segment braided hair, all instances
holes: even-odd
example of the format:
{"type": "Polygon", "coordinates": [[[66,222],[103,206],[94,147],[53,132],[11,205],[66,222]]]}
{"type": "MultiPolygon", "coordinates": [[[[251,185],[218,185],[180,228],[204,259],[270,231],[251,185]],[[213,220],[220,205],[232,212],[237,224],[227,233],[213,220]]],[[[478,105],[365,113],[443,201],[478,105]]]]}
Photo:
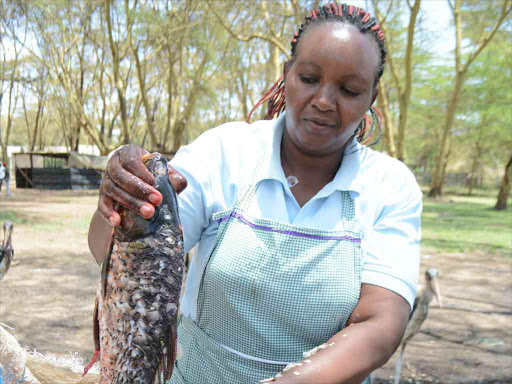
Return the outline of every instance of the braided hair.
{"type": "MultiPolygon", "coordinates": [[[[377,44],[379,50],[380,58],[374,85],[376,86],[383,73],[387,53],[384,41],[384,34],[379,25],[377,19],[361,8],[345,4],[339,4],[333,2],[313,10],[305,19],[305,21],[294,35],[291,41],[291,63],[296,58],[297,46],[300,38],[310,26],[328,22],[336,22],[349,23],[358,29],[361,33],[370,35],[377,44]]],[[[268,101],[267,112],[265,117],[266,121],[272,119],[285,110],[285,90],[284,83],[284,73],[272,86],[255,105],[250,112],[247,118],[248,123],[254,110],[268,101]]],[[[380,114],[376,108],[370,107],[370,116],[365,115],[356,133],[358,142],[366,141],[373,131],[375,127],[380,131],[379,119],[380,114]]]]}

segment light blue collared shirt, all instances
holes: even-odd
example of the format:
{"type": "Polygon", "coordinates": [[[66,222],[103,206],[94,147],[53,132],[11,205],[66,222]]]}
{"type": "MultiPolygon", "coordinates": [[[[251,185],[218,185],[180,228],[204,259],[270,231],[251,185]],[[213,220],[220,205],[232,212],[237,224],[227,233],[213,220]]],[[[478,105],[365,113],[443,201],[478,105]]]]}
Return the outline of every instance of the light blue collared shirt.
{"type": "Polygon", "coordinates": [[[403,296],[412,307],[417,291],[416,287],[419,271],[420,217],[422,209],[422,194],[414,176],[402,162],[363,146],[354,140],[347,145],[342,163],[333,180],[329,183],[301,208],[291,192],[282,168],[280,158],[280,147],[285,121],[284,112],[278,119],[270,121],[259,121],[249,124],[242,122],[227,123],[205,132],[191,144],[181,148],[171,162],[172,166],[182,173],[188,182],[188,186],[179,196],[180,215],[184,229],[186,252],[198,245],[190,267],[184,296],[180,306],[183,314],[196,321],[197,298],[202,275],[208,258],[214,247],[219,223],[211,219],[214,213],[233,208],[235,204],[252,182],[260,180],[255,199],[247,212],[251,216],[322,230],[338,230],[342,228],[341,211],[341,191],[348,191],[355,202],[356,217],[361,225],[363,257],[362,282],[383,287],[403,296]],[[261,159],[262,165],[258,177],[254,179],[254,169],[261,159]]]}

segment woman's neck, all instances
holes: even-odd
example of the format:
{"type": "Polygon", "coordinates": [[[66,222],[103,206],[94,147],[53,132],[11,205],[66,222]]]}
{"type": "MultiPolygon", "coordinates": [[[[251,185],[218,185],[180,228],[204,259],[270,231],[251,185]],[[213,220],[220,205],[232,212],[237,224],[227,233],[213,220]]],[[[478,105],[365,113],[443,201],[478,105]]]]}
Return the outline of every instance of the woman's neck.
{"type": "Polygon", "coordinates": [[[296,146],[291,141],[285,129],[283,135],[281,146],[281,164],[286,177],[295,176],[299,182],[291,189],[296,199],[301,207],[321,190],[327,184],[333,180],[340,166],[343,156],[343,150],[337,152],[324,155],[316,155],[303,152],[296,146]]]}

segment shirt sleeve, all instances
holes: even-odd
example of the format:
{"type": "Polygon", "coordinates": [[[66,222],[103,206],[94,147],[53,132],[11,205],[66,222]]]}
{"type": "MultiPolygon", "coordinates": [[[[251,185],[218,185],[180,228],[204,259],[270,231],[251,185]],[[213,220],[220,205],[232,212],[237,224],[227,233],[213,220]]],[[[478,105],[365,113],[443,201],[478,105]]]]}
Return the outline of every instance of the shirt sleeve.
{"type": "Polygon", "coordinates": [[[203,233],[209,224],[210,212],[209,214],[208,202],[212,201],[211,194],[211,181],[210,183],[211,171],[208,165],[217,163],[211,159],[205,159],[205,153],[210,157],[215,150],[212,144],[212,137],[208,133],[204,133],[192,143],[186,146],[182,147],[171,161],[171,166],[183,175],[187,181],[187,187],[178,196],[180,218],[184,231],[184,242],[185,252],[187,252],[195,246],[200,240],[203,233]]]}
{"type": "Polygon", "coordinates": [[[391,175],[387,179],[387,184],[391,187],[382,189],[384,203],[378,211],[373,227],[367,232],[364,242],[364,263],[362,275],[362,282],[383,287],[401,295],[409,303],[412,310],[417,291],[417,286],[419,271],[421,230],[422,194],[413,174],[407,170],[398,177],[391,175]]]}

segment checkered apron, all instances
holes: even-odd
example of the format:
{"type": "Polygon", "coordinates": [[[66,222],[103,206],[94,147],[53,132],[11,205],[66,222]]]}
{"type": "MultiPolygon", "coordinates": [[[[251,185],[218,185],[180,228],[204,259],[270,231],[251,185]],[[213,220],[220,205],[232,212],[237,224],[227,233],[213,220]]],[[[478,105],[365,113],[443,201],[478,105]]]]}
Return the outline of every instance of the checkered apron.
{"type": "Polygon", "coordinates": [[[251,217],[246,212],[255,196],[258,183],[253,183],[233,209],[214,214],[213,219],[219,222],[216,244],[203,274],[198,297],[197,322],[183,316],[178,327],[178,340],[184,354],[177,360],[170,384],[256,384],[260,380],[273,376],[284,368],[286,364],[303,360],[303,353],[325,342],[344,327],[359,299],[360,293],[362,263],[360,242],[361,237],[355,217],[353,200],[347,191],[342,191],[342,203],[343,231],[323,231],[251,217]]]}

